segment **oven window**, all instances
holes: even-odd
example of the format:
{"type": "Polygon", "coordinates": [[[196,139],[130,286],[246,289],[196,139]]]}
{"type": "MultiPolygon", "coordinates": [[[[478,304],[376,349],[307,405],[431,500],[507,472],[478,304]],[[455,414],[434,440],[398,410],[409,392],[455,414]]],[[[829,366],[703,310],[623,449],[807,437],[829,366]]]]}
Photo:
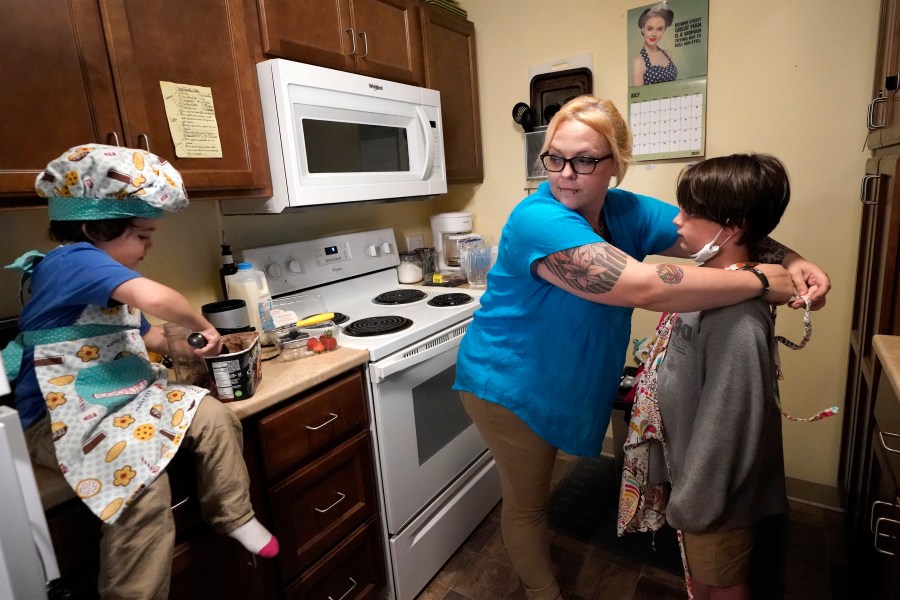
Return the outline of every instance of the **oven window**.
{"type": "Polygon", "coordinates": [[[310,173],[405,172],[410,171],[407,132],[404,127],[395,127],[310,119],[301,119],[305,143],[307,166],[310,173]]]}
{"type": "Polygon", "coordinates": [[[419,465],[423,464],[447,445],[458,435],[467,429],[472,423],[463,406],[458,392],[452,389],[455,378],[455,366],[452,366],[412,389],[419,465]]]}

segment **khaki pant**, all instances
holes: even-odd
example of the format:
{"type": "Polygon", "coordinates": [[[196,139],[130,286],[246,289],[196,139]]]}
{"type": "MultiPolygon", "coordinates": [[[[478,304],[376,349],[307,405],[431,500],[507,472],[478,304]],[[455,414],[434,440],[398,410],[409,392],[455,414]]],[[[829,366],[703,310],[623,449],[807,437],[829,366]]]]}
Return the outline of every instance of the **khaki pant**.
{"type": "Polygon", "coordinates": [[[483,400],[467,392],[460,392],[462,403],[484,438],[496,462],[500,476],[503,500],[501,512],[501,528],[505,546],[514,568],[526,587],[526,595],[531,600],[555,600],[560,593],[549,551],[547,511],[552,473],[558,450],[546,442],[513,413],[501,405],[483,400]]]}
{"type": "MultiPolygon", "coordinates": [[[[137,500],[127,508],[114,524],[105,524],[101,527],[99,591],[102,598],[131,599],[168,599],[175,535],[175,524],[171,509],[171,493],[167,474],[163,471],[137,500]]],[[[181,446],[181,451],[188,451],[193,455],[197,478],[197,490],[203,519],[218,531],[226,534],[254,517],[249,498],[249,478],[242,454],[242,426],[234,413],[214,398],[208,396],[201,401],[181,446]]],[[[47,415],[25,431],[25,435],[32,461],[55,470],[58,468],[47,415]]]]}

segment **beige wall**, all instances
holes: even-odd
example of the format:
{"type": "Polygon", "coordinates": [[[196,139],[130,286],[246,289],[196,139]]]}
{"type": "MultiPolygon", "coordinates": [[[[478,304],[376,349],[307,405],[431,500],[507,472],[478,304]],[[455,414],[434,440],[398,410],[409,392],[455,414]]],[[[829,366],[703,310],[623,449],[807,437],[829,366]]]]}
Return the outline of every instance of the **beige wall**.
{"type": "MultiPolygon", "coordinates": [[[[775,236],[825,267],[836,285],[825,310],[814,315],[814,337],[807,351],[783,351],[786,379],[781,387],[786,409],[803,416],[830,404],[842,405],[859,211],[858,183],[863,167],[864,113],[869,96],[877,19],[877,0],[842,1],[712,0],[710,15],[707,156],[754,150],[774,153],[786,163],[792,176],[794,198],[775,236]]],[[[143,273],[180,289],[198,306],[217,297],[218,246],[223,229],[235,250],[310,238],[340,231],[377,227],[394,227],[400,240],[408,233],[423,233],[430,240],[429,214],[466,208],[476,213],[476,229],[497,239],[508,213],[521,198],[525,187],[522,131],[512,121],[511,110],[516,101],[529,101],[529,66],[587,52],[593,53],[594,91],[626,107],[626,11],[641,2],[580,0],[552,3],[542,0],[463,1],[476,28],[485,168],[484,184],[451,186],[448,196],[424,201],[319,208],[284,216],[221,217],[215,201],[195,201],[184,213],[166,218],[143,273]]],[[[840,445],[840,417],[809,425],[784,424],[788,475],[834,486],[840,445]]],[[[52,247],[45,237],[46,210],[0,212],[0,256],[7,262],[27,249],[52,247]]],[[[685,162],[633,166],[622,187],[672,200],[675,177],[685,162]]],[[[0,272],[0,315],[17,314],[17,277],[0,272]]],[[[796,338],[801,332],[799,316],[781,309],[778,329],[796,338]]],[[[637,312],[633,335],[642,337],[651,334],[657,315],[637,312]]]]}
{"type": "MultiPolygon", "coordinates": [[[[772,152],[786,163],[792,178],[793,199],[774,236],[827,269],[835,286],[825,309],[813,315],[814,334],[810,346],[799,353],[784,348],[783,405],[792,414],[807,416],[829,405],[842,406],[860,205],[857,196],[864,164],[865,112],[871,87],[878,2],[874,0],[847,3],[838,1],[710,0],[707,156],[750,151],[772,152]]],[[[524,186],[522,130],[511,119],[511,109],[517,101],[529,101],[528,67],[587,52],[593,53],[594,93],[612,99],[622,111],[627,107],[626,12],[644,1],[584,0],[550,3],[543,0],[496,0],[464,3],[476,27],[486,178],[466,207],[477,215],[477,230],[497,236],[524,186]]],[[[820,423],[784,425],[788,476],[835,486],[840,444],[841,417],[834,417],[820,423]]],[[[623,182],[623,188],[674,201],[674,182],[685,161],[633,165],[623,182]]],[[[779,310],[778,330],[796,339],[802,332],[799,315],[779,310]]],[[[636,310],[633,337],[650,335],[659,315],[636,310]]]]}

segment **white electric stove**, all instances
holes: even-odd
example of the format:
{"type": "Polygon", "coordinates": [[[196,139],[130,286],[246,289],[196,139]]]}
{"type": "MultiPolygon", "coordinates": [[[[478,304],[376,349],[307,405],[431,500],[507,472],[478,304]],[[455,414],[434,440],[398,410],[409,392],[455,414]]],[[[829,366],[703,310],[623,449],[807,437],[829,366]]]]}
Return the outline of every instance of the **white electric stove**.
{"type": "Polygon", "coordinates": [[[392,228],[336,235],[324,238],[243,251],[243,259],[265,274],[272,297],[283,301],[316,294],[341,327],[339,345],[368,350],[370,358],[367,373],[373,437],[388,567],[388,598],[412,600],[501,498],[496,466],[481,436],[464,411],[457,392],[452,390],[458,346],[479,303],[482,290],[398,284],[399,256],[392,228]]]}

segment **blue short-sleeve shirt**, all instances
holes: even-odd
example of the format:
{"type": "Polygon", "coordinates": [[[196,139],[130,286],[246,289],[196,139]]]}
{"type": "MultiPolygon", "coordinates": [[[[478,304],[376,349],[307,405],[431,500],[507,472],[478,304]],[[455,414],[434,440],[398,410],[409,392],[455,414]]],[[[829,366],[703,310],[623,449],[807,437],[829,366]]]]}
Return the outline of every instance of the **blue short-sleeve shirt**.
{"type": "MultiPolygon", "coordinates": [[[[581,455],[598,455],[605,434],[629,339],[632,308],[609,306],[584,300],[549,283],[532,273],[532,263],[556,252],[581,245],[603,241],[582,216],[555,200],[546,181],[538,190],[515,207],[503,229],[496,263],[489,273],[487,290],[460,346],[455,387],[509,408],[550,444],[566,452],[581,455]]],[[[617,189],[609,189],[604,205],[604,216],[615,246],[638,260],[670,248],[676,241],[675,217],[677,208],[662,201],[617,189]]]]}

